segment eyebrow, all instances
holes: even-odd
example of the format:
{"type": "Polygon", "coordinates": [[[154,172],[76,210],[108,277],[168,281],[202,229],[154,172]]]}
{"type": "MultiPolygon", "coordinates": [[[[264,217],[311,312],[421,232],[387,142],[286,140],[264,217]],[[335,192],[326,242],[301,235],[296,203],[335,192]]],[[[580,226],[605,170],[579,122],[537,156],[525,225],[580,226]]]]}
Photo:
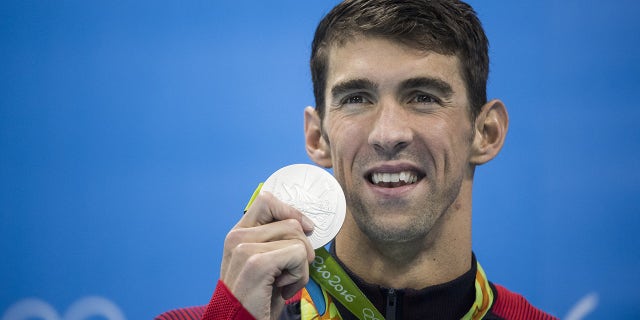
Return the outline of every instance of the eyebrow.
{"type": "Polygon", "coordinates": [[[453,90],[452,86],[448,83],[442,80],[437,78],[427,77],[418,77],[414,78],[408,79],[402,82],[400,86],[401,90],[404,90],[414,88],[430,88],[440,92],[440,94],[446,97],[449,97],[453,95],[453,90]]]}
{"type": "MultiPolygon", "coordinates": [[[[405,90],[415,88],[429,88],[437,91],[445,97],[449,97],[453,95],[453,89],[450,84],[440,79],[431,77],[418,77],[405,80],[400,84],[400,90],[405,90]]],[[[369,79],[352,79],[337,83],[337,84],[331,88],[331,94],[334,99],[352,91],[362,90],[373,91],[377,91],[379,85],[369,79]]]]}
{"type": "Polygon", "coordinates": [[[366,79],[352,79],[337,83],[331,89],[331,94],[334,99],[343,95],[349,92],[358,90],[377,91],[378,85],[370,80],[366,79]]]}

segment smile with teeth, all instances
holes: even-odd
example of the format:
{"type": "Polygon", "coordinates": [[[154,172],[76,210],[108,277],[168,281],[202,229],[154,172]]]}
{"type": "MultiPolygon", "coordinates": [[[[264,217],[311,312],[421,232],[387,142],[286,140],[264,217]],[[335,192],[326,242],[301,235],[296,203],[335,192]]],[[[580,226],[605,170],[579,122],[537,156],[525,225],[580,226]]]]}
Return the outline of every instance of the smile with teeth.
{"type": "Polygon", "coordinates": [[[417,173],[412,171],[402,171],[394,173],[380,172],[375,172],[370,175],[370,181],[375,185],[381,187],[392,188],[416,183],[419,177],[417,173]]]}

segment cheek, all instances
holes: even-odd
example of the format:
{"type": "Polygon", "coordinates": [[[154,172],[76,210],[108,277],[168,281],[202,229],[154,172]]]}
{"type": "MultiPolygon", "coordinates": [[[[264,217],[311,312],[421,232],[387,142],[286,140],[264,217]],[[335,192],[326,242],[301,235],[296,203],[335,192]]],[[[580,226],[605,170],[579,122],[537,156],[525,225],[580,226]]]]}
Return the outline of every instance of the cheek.
{"type": "Polygon", "coordinates": [[[421,129],[416,130],[419,136],[415,141],[423,143],[427,149],[437,157],[437,155],[445,155],[451,151],[455,132],[452,132],[450,124],[448,124],[446,120],[440,119],[430,119],[430,121],[425,121],[417,126],[421,129]]]}
{"type": "Polygon", "coordinates": [[[359,150],[366,146],[367,140],[367,135],[364,129],[359,126],[357,122],[349,121],[342,121],[340,122],[335,122],[331,128],[328,128],[327,134],[329,139],[334,172],[337,177],[344,181],[344,177],[346,177],[354,167],[357,155],[359,150]]]}
{"type": "Polygon", "coordinates": [[[352,136],[346,132],[340,135],[335,135],[331,142],[331,147],[332,161],[334,165],[334,168],[338,166],[341,167],[350,166],[349,164],[353,162],[353,160],[355,153],[355,141],[348,138],[352,136]]]}
{"type": "Polygon", "coordinates": [[[455,119],[440,119],[437,121],[432,121],[421,130],[421,138],[417,140],[423,141],[428,149],[437,168],[446,172],[465,164],[469,156],[471,141],[470,137],[472,133],[470,124],[464,121],[455,119]]]}
{"type": "Polygon", "coordinates": [[[459,110],[452,111],[439,117],[437,125],[439,131],[447,135],[451,143],[459,144],[463,141],[466,145],[469,141],[469,137],[472,132],[472,125],[466,112],[459,110]]]}
{"type": "Polygon", "coordinates": [[[468,166],[471,152],[471,138],[470,140],[471,133],[470,129],[465,130],[465,128],[456,128],[452,133],[449,141],[447,156],[448,170],[457,172],[466,170],[468,166]]]}

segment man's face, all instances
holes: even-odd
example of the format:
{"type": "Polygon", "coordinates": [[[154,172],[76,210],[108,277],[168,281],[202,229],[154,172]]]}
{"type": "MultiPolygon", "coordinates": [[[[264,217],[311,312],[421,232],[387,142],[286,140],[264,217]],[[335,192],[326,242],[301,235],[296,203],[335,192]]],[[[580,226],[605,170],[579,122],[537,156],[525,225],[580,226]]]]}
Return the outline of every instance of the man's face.
{"type": "Polygon", "coordinates": [[[458,57],[418,51],[384,39],[361,37],[330,49],[325,98],[326,104],[323,132],[328,142],[334,174],[345,191],[349,211],[361,230],[373,240],[388,241],[408,241],[426,236],[439,219],[451,208],[469,204],[471,200],[459,196],[464,179],[471,179],[472,171],[469,160],[473,135],[465,86],[460,74],[458,57]]]}

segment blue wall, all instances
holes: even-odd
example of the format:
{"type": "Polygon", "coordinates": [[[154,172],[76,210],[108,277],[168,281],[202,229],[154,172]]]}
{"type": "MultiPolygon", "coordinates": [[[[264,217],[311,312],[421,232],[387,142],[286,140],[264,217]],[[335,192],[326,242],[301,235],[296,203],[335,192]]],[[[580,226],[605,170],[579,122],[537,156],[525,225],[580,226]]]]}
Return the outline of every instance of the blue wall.
{"type": "MultiPolygon", "coordinates": [[[[71,319],[78,308],[112,308],[128,319],[148,319],[167,309],[207,303],[217,280],[223,237],[236,221],[256,184],[283,165],[308,161],[302,143],[302,109],[313,102],[307,64],[314,27],[334,1],[216,1],[11,1],[0,2],[0,316],[8,317],[25,303],[37,301],[60,319],[71,319]],[[87,302],[90,296],[102,297],[101,303],[87,302]]],[[[596,307],[584,319],[640,319],[640,238],[636,232],[640,227],[640,168],[640,135],[638,97],[640,90],[640,4],[635,1],[544,1],[532,3],[473,1],[491,40],[489,96],[502,98],[510,109],[511,125],[505,149],[495,161],[477,169],[474,204],[474,250],[491,279],[525,295],[537,306],[564,317],[580,300],[584,308],[596,307]]]]}

